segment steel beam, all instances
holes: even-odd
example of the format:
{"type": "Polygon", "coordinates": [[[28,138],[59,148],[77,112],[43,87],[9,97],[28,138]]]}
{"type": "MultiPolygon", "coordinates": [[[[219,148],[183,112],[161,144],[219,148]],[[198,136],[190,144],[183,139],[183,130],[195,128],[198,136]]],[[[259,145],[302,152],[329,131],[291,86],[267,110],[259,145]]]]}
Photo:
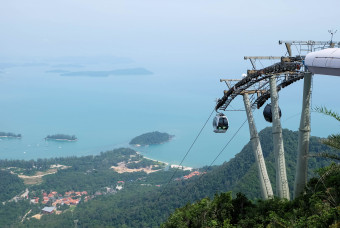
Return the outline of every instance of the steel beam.
{"type": "Polygon", "coordinates": [[[276,81],[276,77],[271,75],[270,80],[270,89],[272,109],[272,123],[273,145],[274,153],[275,157],[276,171],[276,192],[279,197],[282,198],[290,199],[288,183],[287,179],[285,162],[283,140],[282,131],[279,114],[278,96],[277,92],[276,81]]]}
{"type": "Polygon", "coordinates": [[[258,174],[260,181],[260,185],[262,197],[264,199],[272,198],[273,196],[273,192],[271,184],[268,176],[266,167],[259,138],[252,113],[252,111],[248,95],[247,93],[244,93],[243,96],[244,103],[247,115],[247,117],[249,125],[250,137],[252,145],[256,163],[258,168],[258,174]]]}
{"type": "Polygon", "coordinates": [[[244,60],[252,59],[256,60],[257,59],[268,60],[277,59],[281,59],[281,56],[244,56],[244,60]]]}
{"type": "Polygon", "coordinates": [[[309,144],[311,127],[310,126],[310,102],[312,90],[311,89],[312,73],[305,73],[304,80],[303,94],[302,109],[300,123],[299,132],[298,145],[297,162],[294,187],[294,198],[295,198],[302,194],[306,185],[307,181],[308,159],[309,144]]]}

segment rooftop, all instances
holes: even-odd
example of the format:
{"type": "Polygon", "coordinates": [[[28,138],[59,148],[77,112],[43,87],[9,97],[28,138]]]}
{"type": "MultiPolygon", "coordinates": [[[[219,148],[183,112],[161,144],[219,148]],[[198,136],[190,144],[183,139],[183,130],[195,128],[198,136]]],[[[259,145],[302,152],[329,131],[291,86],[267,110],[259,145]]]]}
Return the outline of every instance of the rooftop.
{"type": "Polygon", "coordinates": [[[42,211],[50,213],[56,209],[55,207],[44,207],[42,210],[42,211]]]}

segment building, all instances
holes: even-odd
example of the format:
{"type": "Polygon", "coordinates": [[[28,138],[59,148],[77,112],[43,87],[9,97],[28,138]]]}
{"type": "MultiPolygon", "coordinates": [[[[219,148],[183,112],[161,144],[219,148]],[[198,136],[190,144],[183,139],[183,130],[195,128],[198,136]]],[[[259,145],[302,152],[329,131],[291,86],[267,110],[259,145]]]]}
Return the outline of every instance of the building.
{"type": "Polygon", "coordinates": [[[42,209],[42,213],[45,214],[51,214],[57,209],[54,207],[45,207],[42,209]]]}

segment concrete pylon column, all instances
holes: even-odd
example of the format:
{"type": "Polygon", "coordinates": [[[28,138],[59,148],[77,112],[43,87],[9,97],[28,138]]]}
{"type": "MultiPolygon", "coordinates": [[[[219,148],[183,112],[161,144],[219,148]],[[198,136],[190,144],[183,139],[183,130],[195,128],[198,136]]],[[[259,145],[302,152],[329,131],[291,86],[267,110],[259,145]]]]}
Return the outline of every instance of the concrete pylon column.
{"type": "Polygon", "coordinates": [[[286,170],[284,151],[282,131],[279,113],[278,97],[276,85],[276,78],[274,75],[270,77],[270,92],[271,96],[272,116],[272,123],[273,145],[275,158],[276,174],[276,192],[279,197],[282,198],[290,199],[288,183],[287,179],[286,170]]]}
{"type": "Polygon", "coordinates": [[[299,131],[298,146],[297,161],[295,178],[294,189],[294,198],[298,197],[299,195],[303,193],[307,180],[308,160],[309,144],[311,127],[310,126],[310,105],[311,93],[312,93],[311,89],[312,73],[305,73],[304,78],[303,96],[302,109],[300,123],[299,131]]]}
{"type": "Polygon", "coordinates": [[[260,185],[262,197],[264,199],[272,198],[273,197],[273,193],[271,184],[268,176],[266,167],[259,138],[252,113],[252,111],[247,93],[244,93],[243,96],[244,103],[247,115],[247,117],[249,125],[250,137],[252,145],[256,163],[258,168],[258,174],[260,181],[260,185]]]}

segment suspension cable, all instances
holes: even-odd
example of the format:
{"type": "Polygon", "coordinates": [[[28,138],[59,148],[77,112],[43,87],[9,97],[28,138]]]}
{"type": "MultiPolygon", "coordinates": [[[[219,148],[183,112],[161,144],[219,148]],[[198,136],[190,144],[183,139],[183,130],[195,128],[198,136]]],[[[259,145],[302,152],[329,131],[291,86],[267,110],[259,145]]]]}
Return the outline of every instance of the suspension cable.
{"type": "MultiPolygon", "coordinates": [[[[223,148],[221,150],[219,153],[211,163],[205,170],[201,176],[199,178],[192,188],[195,188],[198,183],[199,183],[201,179],[207,172],[207,170],[211,168],[214,163],[222,153],[228,146],[235,137],[239,132],[244,125],[247,121],[247,118],[238,129],[233,135],[223,148]]],[[[189,193],[188,191],[188,193],[185,198],[187,198],[187,197],[189,193]]]]}
{"type": "Polygon", "coordinates": [[[197,135],[193,142],[187,151],[185,155],[176,169],[166,185],[163,189],[163,190],[160,195],[159,194],[158,200],[159,202],[160,197],[164,194],[165,190],[170,183],[177,172],[181,166],[187,156],[196,142],[198,138],[201,134],[206,125],[211,117],[215,110],[215,107],[210,114],[208,118],[197,135]]]}

